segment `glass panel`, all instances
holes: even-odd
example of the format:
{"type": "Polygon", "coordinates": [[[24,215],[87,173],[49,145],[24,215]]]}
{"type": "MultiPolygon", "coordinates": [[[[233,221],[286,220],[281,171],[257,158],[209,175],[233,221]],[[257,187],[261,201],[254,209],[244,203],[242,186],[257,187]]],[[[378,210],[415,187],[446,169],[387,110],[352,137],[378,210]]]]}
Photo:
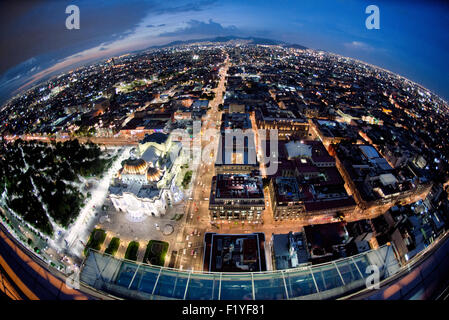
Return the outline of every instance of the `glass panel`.
{"type": "Polygon", "coordinates": [[[367,256],[362,256],[354,258],[354,260],[356,263],[361,273],[363,274],[364,278],[367,278],[365,277],[369,275],[366,274],[366,270],[370,263],[368,261],[366,257],[367,256]]]}
{"type": "Polygon", "coordinates": [[[160,270],[147,267],[144,268],[144,273],[139,282],[138,285],[139,290],[146,292],[151,294],[153,290],[155,284],[160,270]]]}
{"type": "Polygon", "coordinates": [[[129,263],[127,262],[123,262],[120,269],[119,274],[118,273],[116,284],[121,286],[128,287],[132,279],[137,268],[136,264],[129,263]]]}
{"type": "Polygon", "coordinates": [[[320,269],[314,270],[312,268],[314,278],[315,278],[316,283],[318,287],[319,291],[325,291],[326,289],[324,279],[322,273],[320,269]]]}
{"type": "Polygon", "coordinates": [[[254,275],[255,299],[259,300],[286,299],[286,295],[284,282],[282,274],[272,274],[268,276],[266,275],[254,275]]]}
{"type": "Polygon", "coordinates": [[[133,290],[138,290],[139,283],[142,277],[145,272],[142,268],[143,267],[140,267],[137,272],[136,276],[135,277],[133,281],[132,279],[132,283],[130,289],[133,290]]]}
{"type": "Polygon", "coordinates": [[[218,300],[219,288],[219,274],[215,275],[205,276],[204,275],[192,274],[189,283],[186,298],[188,300],[218,300]]]}
{"type": "Polygon", "coordinates": [[[165,270],[163,270],[159,278],[154,294],[160,296],[172,298],[183,299],[188,278],[188,274],[176,272],[165,270]]]}
{"type": "Polygon", "coordinates": [[[320,291],[324,291],[332,289],[339,286],[343,285],[342,281],[334,265],[330,264],[331,265],[327,265],[315,268],[316,270],[312,268],[315,279],[318,287],[320,291]]]}
{"type": "Polygon", "coordinates": [[[303,272],[299,273],[285,273],[286,278],[286,282],[289,295],[289,298],[304,296],[311,294],[313,294],[317,292],[312,276],[310,272],[303,272]]]}
{"type": "Polygon", "coordinates": [[[358,275],[359,278],[362,277],[359,272],[356,265],[353,261],[352,262],[351,260],[349,265],[353,273],[358,275]]]}
{"type": "Polygon", "coordinates": [[[343,283],[335,267],[329,267],[325,270],[323,270],[322,275],[323,273],[325,284],[326,290],[328,290],[341,286],[343,286],[343,283]]]}
{"type": "Polygon", "coordinates": [[[355,266],[353,262],[349,260],[346,261],[337,263],[338,268],[345,282],[345,284],[348,284],[354,281],[362,279],[361,278],[361,277],[355,266]]]}
{"type": "Polygon", "coordinates": [[[221,291],[220,300],[252,300],[252,287],[251,276],[244,276],[240,277],[223,275],[221,283],[221,291]]]}

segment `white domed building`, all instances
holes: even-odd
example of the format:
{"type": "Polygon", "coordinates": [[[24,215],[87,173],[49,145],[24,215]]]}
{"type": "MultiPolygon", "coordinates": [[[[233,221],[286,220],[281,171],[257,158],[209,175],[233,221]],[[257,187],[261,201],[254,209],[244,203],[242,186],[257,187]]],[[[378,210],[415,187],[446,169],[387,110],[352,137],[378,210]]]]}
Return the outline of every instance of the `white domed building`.
{"type": "MultiPolygon", "coordinates": [[[[163,153],[151,151],[151,158],[147,149],[152,149],[153,145],[146,148],[140,148],[138,153],[142,155],[139,157],[133,152],[131,157],[123,162],[122,167],[117,174],[115,184],[109,187],[109,196],[114,206],[117,211],[125,212],[132,221],[140,221],[146,218],[146,216],[154,216],[159,217],[164,215],[169,206],[177,203],[183,199],[183,193],[174,183],[176,174],[170,171],[174,168],[172,161],[177,160],[172,158],[168,161],[163,153]]],[[[169,151],[179,154],[180,147],[176,142],[169,151]]]]}

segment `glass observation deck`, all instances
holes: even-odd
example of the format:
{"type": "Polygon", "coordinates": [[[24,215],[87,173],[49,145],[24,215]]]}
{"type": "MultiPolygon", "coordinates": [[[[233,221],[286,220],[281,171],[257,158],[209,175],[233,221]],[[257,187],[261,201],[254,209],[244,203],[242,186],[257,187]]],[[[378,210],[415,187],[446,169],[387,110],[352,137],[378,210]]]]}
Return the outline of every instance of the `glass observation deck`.
{"type": "Polygon", "coordinates": [[[107,254],[91,250],[82,265],[80,277],[81,283],[114,296],[129,299],[175,299],[198,300],[264,300],[287,299],[326,299],[337,298],[366,287],[366,278],[373,273],[367,267],[375,264],[379,269],[381,281],[397,272],[400,268],[400,264],[395,255],[393,246],[385,245],[375,250],[371,250],[355,256],[349,257],[318,265],[299,267],[291,269],[260,272],[232,273],[189,271],[154,266],[116,258],[107,254]]]}

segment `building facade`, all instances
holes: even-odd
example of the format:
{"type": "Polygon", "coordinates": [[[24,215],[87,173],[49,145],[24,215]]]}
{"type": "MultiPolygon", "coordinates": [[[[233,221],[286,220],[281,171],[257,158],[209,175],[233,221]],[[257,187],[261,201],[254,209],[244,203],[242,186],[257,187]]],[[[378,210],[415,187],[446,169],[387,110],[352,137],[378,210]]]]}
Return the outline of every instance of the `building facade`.
{"type": "Polygon", "coordinates": [[[264,196],[262,182],[261,178],[257,170],[249,174],[219,174],[213,177],[212,182],[209,206],[211,222],[218,223],[232,221],[247,221],[251,223],[259,223],[261,220],[262,213],[265,208],[264,196]]]}

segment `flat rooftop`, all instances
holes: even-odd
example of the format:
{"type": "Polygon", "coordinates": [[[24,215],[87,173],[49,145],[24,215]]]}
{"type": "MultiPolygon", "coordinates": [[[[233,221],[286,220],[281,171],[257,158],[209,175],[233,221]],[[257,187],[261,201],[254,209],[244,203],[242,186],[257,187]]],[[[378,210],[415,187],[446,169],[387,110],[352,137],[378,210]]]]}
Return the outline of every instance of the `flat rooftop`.
{"type": "Polygon", "coordinates": [[[321,141],[313,140],[292,140],[285,143],[280,143],[280,149],[285,152],[279,155],[290,160],[297,160],[295,165],[302,167],[315,167],[313,166],[322,167],[331,167],[335,166],[335,158],[331,156],[326,149],[321,141]]]}
{"type": "Polygon", "coordinates": [[[264,249],[265,237],[263,233],[243,234],[227,234],[205,233],[205,240],[204,270],[214,272],[231,272],[266,271],[265,248],[264,249]]]}
{"type": "Polygon", "coordinates": [[[245,174],[219,174],[213,178],[212,187],[213,198],[218,199],[232,199],[236,198],[243,199],[259,199],[264,198],[262,179],[259,175],[245,174]]]}
{"type": "Polygon", "coordinates": [[[295,233],[291,232],[287,234],[272,234],[273,252],[276,266],[276,270],[288,269],[296,267],[300,264],[309,263],[309,255],[307,247],[307,242],[305,236],[303,232],[299,232],[295,233]]]}
{"type": "Polygon", "coordinates": [[[329,137],[334,138],[334,137],[343,138],[352,138],[357,136],[357,134],[353,131],[352,127],[344,123],[339,122],[330,120],[314,120],[314,122],[325,137],[329,137]]]}
{"type": "Polygon", "coordinates": [[[261,120],[266,121],[284,121],[286,120],[298,123],[307,123],[307,121],[300,112],[285,109],[281,109],[277,106],[269,105],[264,105],[259,107],[256,113],[256,117],[261,120]]]}
{"type": "Polygon", "coordinates": [[[304,200],[304,196],[296,178],[292,177],[276,177],[273,182],[276,199],[278,203],[286,202],[290,202],[304,200]]]}
{"type": "Polygon", "coordinates": [[[195,100],[191,106],[193,108],[200,108],[204,109],[208,107],[209,105],[209,100],[195,100]]]}
{"type": "Polygon", "coordinates": [[[232,130],[238,129],[245,130],[250,129],[252,128],[251,121],[249,117],[249,114],[245,113],[223,113],[222,115],[222,119],[221,130],[231,129],[232,130]]]}
{"type": "Polygon", "coordinates": [[[346,231],[343,222],[337,222],[333,223],[314,225],[309,225],[304,227],[304,229],[310,250],[311,256],[313,258],[320,258],[327,257],[332,260],[334,257],[334,251],[333,247],[337,245],[343,244],[345,240],[346,231]]]}

